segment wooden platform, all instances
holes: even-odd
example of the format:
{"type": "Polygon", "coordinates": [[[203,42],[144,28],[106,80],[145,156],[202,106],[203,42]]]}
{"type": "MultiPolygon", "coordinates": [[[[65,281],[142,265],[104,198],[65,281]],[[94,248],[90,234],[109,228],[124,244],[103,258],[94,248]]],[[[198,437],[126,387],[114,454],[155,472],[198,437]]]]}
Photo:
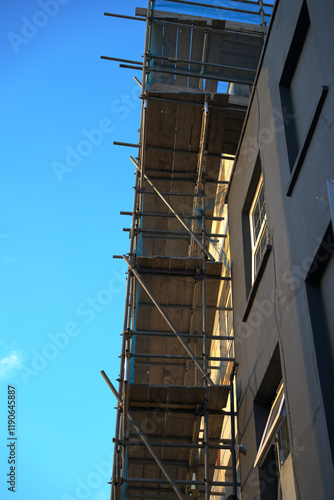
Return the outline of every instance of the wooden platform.
{"type": "MultiPolygon", "coordinates": [[[[141,384],[131,384],[129,396],[129,408],[136,421],[145,432],[156,451],[163,459],[164,464],[175,481],[185,481],[191,479],[193,471],[197,471],[196,480],[203,483],[195,488],[198,495],[203,494],[205,486],[204,479],[204,448],[191,448],[186,445],[199,444],[203,446],[203,435],[200,430],[202,410],[206,401],[206,391],[205,387],[177,386],[161,386],[141,384]]],[[[134,429],[130,425],[129,432],[129,441],[138,445],[129,446],[127,457],[127,476],[131,478],[146,478],[146,483],[139,480],[128,485],[128,494],[132,491],[141,491],[147,493],[155,493],[157,498],[164,494],[168,494],[171,490],[169,485],[164,483],[164,477],[145,446],[143,446],[134,429]],[[149,483],[149,480],[159,480],[159,483],[149,483]]],[[[210,481],[213,477],[213,473],[218,451],[219,440],[224,417],[223,409],[226,405],[229,390],[229,386],[215,386],[208,389],[209,427],[209,436],[211,449],[209,453],[210,469],[210,481]]]]}

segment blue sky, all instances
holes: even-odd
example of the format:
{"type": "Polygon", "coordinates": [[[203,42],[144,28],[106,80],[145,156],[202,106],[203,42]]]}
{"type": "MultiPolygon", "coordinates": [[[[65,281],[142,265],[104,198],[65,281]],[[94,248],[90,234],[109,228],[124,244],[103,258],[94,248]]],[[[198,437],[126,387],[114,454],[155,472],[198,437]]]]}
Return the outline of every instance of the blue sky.
{"type": "Polygon", "coordinates": [[[128,0],[124,2],[64,0],[2,0],[0,8],[0,55],[1,61],[0,94],[1,115],[0,182],[0,433],[0,499],[14,498],[6,483],[8,474],[7,385],[16,386],[16,500],[107,500],[110,496],[110,474],[115,422],[115,400],[99,372],[103,368],[112,380],[118,377],[125,290],[125,264],[111,255],[126,253],[129,247],[128,234],[121,229],[130,225],[129,217],[120,217],[119,210],[132,210],[134,167],[127,157],[137,150],[113,146],[113,140],[137,143],[140,114],[139,88],[132,76],[142,77],[140,72],[118,68],[118,64],[99,59],[102,54],[140,61],[143,52],[145,23],[104,17],[105,10],[133,16],[136,5],[146,7],[147,1],[128,0]]]}
{"type": "Polygon", "coordinates": [[[107,500],[110,495],[109,477],[116,401],[99,373],[103,368],[112,380],[118,377],[125,290],[125,265],[111,255],[126,253],[129,247],[128,233],[122,231],[122,227],[129,227],[130,219],[119,215],[119,210],[131,210],[134,184],[133,165],[127,158],[137,150],[113,146],[113,140],[137,143],[140,112],[139,86],[133,81],[134,71],[118,68],[118,64],[101,60],[100,54],[139,60],[143,52],[145,23],[104,17],[105,10],[134,16],[135,6],[147,4],[131,0],[124,2],[81,2],[77,0],[3,0],[0,7],[1,23],[0,55],[1,59],[0,96],[1,109],[0,256],[0,283],[1,299],[0,330],[0,428],[2,437],[0,451],[0,499],[13,498],[13,493],[7,490],[6,475],[9,471],[7,439],[7,384],[16,387],[16,500],[107,500]]]}

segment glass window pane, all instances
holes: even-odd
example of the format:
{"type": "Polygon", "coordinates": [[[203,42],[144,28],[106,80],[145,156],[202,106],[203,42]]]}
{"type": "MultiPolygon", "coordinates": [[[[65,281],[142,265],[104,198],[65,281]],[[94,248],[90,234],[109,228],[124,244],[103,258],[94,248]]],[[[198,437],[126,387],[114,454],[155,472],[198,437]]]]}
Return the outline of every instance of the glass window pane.
{"type": "Polygon", "coordinates": [[[266,247],[267,243],[267,232],[266,219],[265,204],[263,184],[263,179],[261,177],[253,202],[250,212],[250,223],[252,235],[252,242],[253,266],[252,270],[253,278],[254,279],[266,247]]]}

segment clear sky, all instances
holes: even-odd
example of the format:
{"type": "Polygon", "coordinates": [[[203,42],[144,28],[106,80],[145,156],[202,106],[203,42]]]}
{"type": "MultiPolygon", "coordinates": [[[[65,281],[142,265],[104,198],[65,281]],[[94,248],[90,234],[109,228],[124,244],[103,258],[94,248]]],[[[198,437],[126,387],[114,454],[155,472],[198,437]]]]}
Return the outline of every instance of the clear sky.
{"type": "Polygon", "coordinates": [[[140,60],[143,52],[145,23],[105,17],[104,11],[132,15],[137,5],[145,7],[147,2],[129,0],[125,2],[64,0],[2,0],[0,8],[0,57],[1,61],[0,94],[1,111],[0,186],[0,433],[0,498],[22,500],[109,500],[112,444],[115,422],[115,400],[99,372],[103,368],[113,381],[118,375],[125,292],[125,265],[111,255],[126,253],[129,247],[128,234],[121,229],[130,225],[130,217],[119,216],[119,210],[132,210],[134,167],[127,157],[137,151],[111,145],[113,140],[137,143],[140,112],[139,87],[133,79],[134,74],[141,80],[141,72],[119,68],[118,64],[99,59],[104,55],[140,60]],[[16,493],[8,492],[9,455],[7,423],[7,384],[16,388],[16,493]]]}

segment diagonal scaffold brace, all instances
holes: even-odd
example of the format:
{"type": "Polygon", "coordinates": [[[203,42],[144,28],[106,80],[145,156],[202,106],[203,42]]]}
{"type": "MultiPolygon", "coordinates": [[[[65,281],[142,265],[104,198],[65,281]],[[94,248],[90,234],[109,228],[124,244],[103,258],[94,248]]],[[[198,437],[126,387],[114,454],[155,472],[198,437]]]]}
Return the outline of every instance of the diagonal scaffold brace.
{"type": "Polygon", "coordinates": [[[182,336],[178,331],[151,292],[143,280],[138,272],[131,264],[129,260],[126,255],[123,255],[123,258],[131,270],[131,271],[148,295],[160,313],[176,336],[186,351],[202,374],[207,381],[209,385],[213,386],[215,385],[211,379],[209,375],[204,369],[192,351],[182,337],[182,336]]]}
{"type": "MultiPolygon", "coordinates": [[[[145,179],[170,210],[181,224],[182,225],[205,254],[210,261],[215,262],[214,258],[205,246],[184,221],[183,219],[176,211],[160,191],[146,174],[143,175],[145,179]]],[[[134,158],[130,155],[130,159],[140,172],[140,167],[134,158]]]]}
{"type": "MultiPolygon", "coordinates": [[[[185,498],[181,492],[165,467],[157,454],[151,445],[147,437],[143,432],[129,410],[127,410],[127,416],[130,421],[141,439],[144,443],[159,467],[163,473],[173,489],[177,496],[181,500],[185,500],[185,498]]],[[[103,370],[100,372],[104,379],[116,398],[119,404],[122,405],[122,399],[108,377],[103,370]]]]}

